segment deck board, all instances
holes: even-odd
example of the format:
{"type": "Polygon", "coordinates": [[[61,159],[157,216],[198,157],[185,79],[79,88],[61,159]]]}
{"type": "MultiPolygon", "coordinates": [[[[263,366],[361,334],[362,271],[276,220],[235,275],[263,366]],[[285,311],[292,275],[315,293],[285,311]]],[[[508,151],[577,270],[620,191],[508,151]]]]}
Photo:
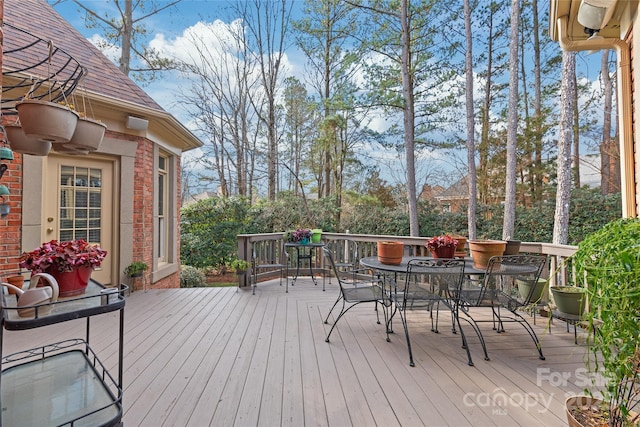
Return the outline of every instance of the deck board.
{"type": "MultiPolygon", "coordinates": [[[[581,376],[585,351],[583,340],[575,346],[572,329],[568,334],[564,323],[556,319],[550,327],[546,319],[538,317],[535,329],[541,340],[546,360],[539,360],[533,343],[522,326],[507,323],[507,333],[497,335],[489,323],[482,326],[491,360],[483,360],[479,342],[468,325],[463,324],[476,366],[469,366],[458,334],[452,334],[448,311],[441,312],[438,334],[431,332],[430,318],[426,312],[408,312],[409,325],[416,366],[411,368],[401,321],[396,317],[391,341],[387,343],[384,324],[377,324],[372,304],[355,307],[341,320],[327,344],[325,338],[331,325],[322,323],[338,294],[335,279],[325,293],[304,276],[286,294],[276,279],[259,285],[254,296],[250,289],[204,288],[137,291],[128,296],[125,312],[124,395],[124,424],[131,426],[359,426],[382,425],[386,426],[565,425],[564,396],[581,392],[585,385],[581,376]],[[552,382],[549,375],[567,375],[566,381],[552,382]]],[[[71,337],[83,337],[86,323],[83,319],[28,331],[4,331],[4,354],[71,337]]],[[[117,312],[94,317],[91,324],[91,345],[106,366],[113,368],[117,365],[117,312]]]]}

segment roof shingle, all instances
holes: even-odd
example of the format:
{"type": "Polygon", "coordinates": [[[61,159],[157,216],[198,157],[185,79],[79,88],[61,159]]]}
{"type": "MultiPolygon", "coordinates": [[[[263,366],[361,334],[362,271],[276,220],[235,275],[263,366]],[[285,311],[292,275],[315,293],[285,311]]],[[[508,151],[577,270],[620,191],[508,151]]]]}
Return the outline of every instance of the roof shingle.
{"type": "MultiPolygon", "coordinates": [[[[85,90],[142,106],[153,110],[164,111],[151,97],[129,78],[80,33],[76,30],[47,3],[42,0],[4,0],[4,20],[11,24],[43,39],[53,41],[54,45],[61,48],[75,59],[88,70],[88,74],[81,83],[81,87],[85,90]]],[[[4,31],[4,41],[5,51],[20,44],[17,39],[25,35],[19,31],[5,26],[4,31]]],[[[10,54],[3,57],[3,69],[8,70],[14,70],[22,67],[26,58],[10,54]]],[[[37,61],[39,58],[27,58],[26,60],[37,61]]]]}

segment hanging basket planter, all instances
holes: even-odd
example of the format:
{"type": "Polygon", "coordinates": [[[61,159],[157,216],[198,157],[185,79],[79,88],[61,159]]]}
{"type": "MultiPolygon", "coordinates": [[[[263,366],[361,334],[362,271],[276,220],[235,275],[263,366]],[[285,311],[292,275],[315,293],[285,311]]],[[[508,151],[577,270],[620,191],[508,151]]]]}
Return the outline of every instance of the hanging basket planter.
{"type": "Polygon", "coordinates": [[[9,143],[13,151],[23,154],[26,154],[38,156],[47,156],[51,148],[51,142],[47,141],[39,140],[26,136],[22,128],[19,124],[10,124],[5,126],[9,143]]]}
{"type": "Polygon", "coordinates": [[[78,121],[75,130],[71,139],[69,142],[64,144],[64,147],[77,150],[97,151],[103,139],[107,126],[98,121],[81,117],[78,121]]]}
{"type": "Polygon", "coordinates": [[[38,140],[42,140],[52,142],[68,142],[72,137],[75,131],[79,116],[76,112],[65,106],[58,104],[46,101],[31,99],[26,99],[16,104],[16,107],[21,125],[26,136],[38,140]]]}

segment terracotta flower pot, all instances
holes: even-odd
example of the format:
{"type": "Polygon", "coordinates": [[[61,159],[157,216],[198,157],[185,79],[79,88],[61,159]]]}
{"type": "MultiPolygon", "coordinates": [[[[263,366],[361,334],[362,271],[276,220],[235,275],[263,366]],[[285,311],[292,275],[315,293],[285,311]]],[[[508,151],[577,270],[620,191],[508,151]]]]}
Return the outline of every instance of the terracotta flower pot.
{"type": "Polygon", "coordinates": [[[583,424],[575,418],[574,411],[579,411],[585,413],[599,413],[600,415],[599,419],[602,421],[608,421],[608,419],[601,420],[603,400],[588,396],[571,396],[565,400],[565,409],[569,427],[583,427],[583,424]]]}
{"type": "MultiPolygon", "coordinates": [[[[20,289],[23,289],[24,281],[24,276],[20,275],[21,274],[17,274],[15,275],[9,276],[5,279],[9,284],[13,285],[20,289]]],[[[16,292],[11,288],[9,286],[8,291],[9,289],[9,294],[13,294],[16,292]]]]}
{"type": "Polygon", "coordinates": [[[78,121],[79,116],[76,112],[65,106],[58,104],[40,100],[26,99],[16,104],[21,125],[25,134],[29,137],[39,140],[43,140],[51,142],[68,142],[73,135],[78,121]]]}
{"type": "Polygon", "coordinates": [[[467,239],[465,236],[455,235],[453,236],[458,242],[456,249],[456,253],[461,253],[466,252],[466,249],[467,239]]]}
{"type": "Polygon", "coordinates": [[[469,246],[473,260],[474,267],[480,269],[486,269],[488,264],[489,259],[493,256],[503,255],[506,246],[506,242],[501,240],[469,240],[469,246]]]}
{"type": "Polygon", "coordinates": [[[388,241],[378,241],[377,246],[378,260],[383,264],[394,265],[398,265],[402,262],[402,258],[404,253],[404,245],[402,242],[388,241]]]}

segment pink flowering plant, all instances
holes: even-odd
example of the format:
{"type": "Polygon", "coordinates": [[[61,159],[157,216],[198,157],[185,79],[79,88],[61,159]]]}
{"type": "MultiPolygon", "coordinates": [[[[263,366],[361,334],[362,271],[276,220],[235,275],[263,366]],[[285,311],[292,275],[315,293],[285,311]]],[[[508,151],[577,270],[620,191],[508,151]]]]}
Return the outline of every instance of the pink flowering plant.
{"type": "Polygon", "coordinates": [[[427,241],[426,246],[430,249],[434,250],[439,248],[456,247],[458,243],[458,240],[449,235],[442,235],[440,236],[432,237],[427,241]]]}
{"type": "Polygon", "coordinates": [[[307,228],[299,228],[293,231],[288,231],[283,235],[285,241],[292,242],[299,242],[306,238],[309,239],[311,238],[312,234],[311,230],[307,228]]]}
{"type": "Polygon", "coordinates": [[[19,259],[19,266],[35,273],[40,273],[45,272],[50,268],[54,268],[58,271],[63,272],[67,272],[71,271],[76,267],[88,267],[92,268],[99,267],[108,253],[97,245],[88,244],[83,238],[78,240],[64,241],[60,242],[56,240],[52,240],[43,244],[39,247],[30,252],[24,252],[19,259]]]}

